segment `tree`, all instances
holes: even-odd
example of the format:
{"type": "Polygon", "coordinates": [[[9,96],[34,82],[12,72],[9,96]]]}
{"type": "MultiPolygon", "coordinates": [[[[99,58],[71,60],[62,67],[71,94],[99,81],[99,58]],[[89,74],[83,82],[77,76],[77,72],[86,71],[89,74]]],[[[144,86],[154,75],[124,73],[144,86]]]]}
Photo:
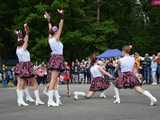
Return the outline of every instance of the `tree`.
{"type": "Polygon", "coordinates": [[[26,0],[6,0],[0,2],[0,8],[1,6],[0,15],[0,21],[1,19],[0,28],[0,43],[1,55],[2,59],[6,59],[10,56],[15,56],[16,42],[16,38],[13,31],[18,27],[22,29],[24,23],[28,22],[30,29],[29,51],[31,52],[32,58],[35,61],[47,61],[50,55],[50,50],[47,42],[48,32],[47,20],[43,18],[43,14],[46,10],[52,14],[52,21],[58,23],[59,19],[55,14],[57,8],[64,8],[65,12],[65,21],[64,28],[61,41],[64,43],[64,51],[65,59],[72,60],[78,58],[85,58],[91,53],[96,50],[99,54],[108,48],[120,48],[124,45],[129,44],[133,44],[136,52],[137,51],[144,55],[145,52],[154,53],[160,51],[159,42],[160,34],[159,36],[160,26],[160,11],[159,7],[151,6],[148,1],[144,0],[82,0],[34,0],[30,1],[26,0]]]}

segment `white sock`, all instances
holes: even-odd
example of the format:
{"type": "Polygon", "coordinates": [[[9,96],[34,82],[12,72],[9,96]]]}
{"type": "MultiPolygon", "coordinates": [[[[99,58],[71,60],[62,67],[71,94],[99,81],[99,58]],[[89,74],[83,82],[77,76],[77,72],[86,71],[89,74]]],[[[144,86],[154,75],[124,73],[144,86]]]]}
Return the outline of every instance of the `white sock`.
{"type": "Polygon", "coordinates": [[[48,90],[48,101],[53,101],[53,96],[54,90],[48,90]]]}
{"type": "Polygon", "coordinates": [[[116,100],[120,100],[119,92],[118,87],[117,89],[114,85],[114,89],[116,100]]]}
{"type": "Polygon", "coordinates": [[[24,100],[25,91],[26,90],[21,90],[22,97],[24,100]]]}
{"type": "Polygon", "coordinates": [[[27,105],[29,104],[25,103],[24,98],[24,91],[22,90],[17,90],[17,102],[18,106],[24,105],[22,106],[29,106],[27,105]]]}
{"type": "Polygon", "coordinates": [[[105,91],[104,91],[100,93],[99,97],[105,98],[106,97],[105,92],[105,91]]]}
{"type": "Polygon", "coordinates": [[[59,97],[60,99],[60,96],[58,90],[55,90],[54,92],[55,96],[59,97]]]}
{"type": "Polygon", "coordinates": [[[29,91],[28,87],[27,86],[24,90],[24,92],[27,98],[29,98],[33,99],[30,94],[29,91]]]}
{"type": "Polygon", "coordinates": [[[61,103],[60,98],[60,96],[58,90],[55,90],[54,92],[56,100],[56,103],[59,104],[61,103]]]}
{"type": "Polygon", "coordinates": [[[152,95],[152,94],[146,90],[143,92],[142,93],[142,94],[148,97],[151,101],[155,101],[157,99],[153,96],[152,95]]]}
{"type": "Polygon", "coordinates": [[[105,95],[106,90],[104,90],[104,91],[99,94],[104,95],[105,95]]]}
{"type": "Polygon", "coordinates": [[[38,88],[37,90],[34,90],[34,94],[36,99],[36,101],[40,101],[39,92],[38,88]]]}
{"type": "Polygon", "coordinates": [[[80,95],[81,96],[86,96],[86,93],[84,92],[79,92],[77,91],[73,93],[78,96],[80,95]]]}
{"type": "Polygon", "coordinates": [[[19,92],[19,100],[23,102],[24,102],[24,90],[18,90],[19,92]]]}
{"type": "Polygon", "coordinates": [[[20,99],[20,90],[17,89],[16,91],[17,95],[17,103],[20,99]]]}

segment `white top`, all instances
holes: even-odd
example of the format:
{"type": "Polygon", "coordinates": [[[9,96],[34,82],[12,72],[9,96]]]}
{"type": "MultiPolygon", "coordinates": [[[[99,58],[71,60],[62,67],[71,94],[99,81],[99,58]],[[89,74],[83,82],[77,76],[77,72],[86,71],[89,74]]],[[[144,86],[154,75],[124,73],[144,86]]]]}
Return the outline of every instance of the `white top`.
{"type": "Polygon", "coordinates": [[[53,37],[51,38],[49,38],[49,44],[52,51],[52,55],[56,54],[61,55],[63,55],[63,46],[62,42],[57,40],[53,37]]]}
{"type": "Polygon", "coordinates": [[[30,56],[30,54],[28,50],[23,48],[18,48],[17,47],[16,52],[19,62],[27,62],[31,61],[30,56]]]}
{"type": "Polygon", "coordinates": [[[153,59],[151,65],[152,72],[156,72],[157,68],[157,64],[156,61],[155,63],[153,59]]]}
{"type": "Polygon", "coordinates": [[[99,71],[98,66],[99,65],[94,64],[96,65],[93,65],[90,69],[91,74],[93,78],[99,77],[103,77],[103,74],[99,71]]]}
{"type": "Polygon", "coordinates": [[[130,56],[125,56],[119,59],[120,63],[121,72],[132,72],[135,62],[135,58],[130,56]]]}

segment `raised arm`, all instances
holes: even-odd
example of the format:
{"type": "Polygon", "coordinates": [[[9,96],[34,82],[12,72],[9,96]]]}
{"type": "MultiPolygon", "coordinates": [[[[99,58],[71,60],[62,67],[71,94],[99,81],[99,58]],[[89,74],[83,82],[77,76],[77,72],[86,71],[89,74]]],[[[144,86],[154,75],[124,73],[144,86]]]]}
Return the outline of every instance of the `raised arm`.
{"type": "Polygon", "coordinates": [[[60,22],[59,23],[59,29],[55,35],[55,38],[58,40],[60,40],[60,37],[62,32],[64,21],[64,11],[63,10],[59,10],[58,8],[58,12],[61,18],[60,22]]]}
{"type": "Polygon", "coordinates": [[[24,25],[25,38],[24,36],[24,43],[22,47],[23,49],[27,49],[28,45],[29,35],[29,28],[26,22],[24,25]]]}
{"type": "Polygon", "coordinates": [[[50,32],[51,32],[52,28],[51,18],[48,12],[46,12],[45,11],[44,16],[48,21],[48,25],[49,37],[51,37],[52,36],[50,32]]]}

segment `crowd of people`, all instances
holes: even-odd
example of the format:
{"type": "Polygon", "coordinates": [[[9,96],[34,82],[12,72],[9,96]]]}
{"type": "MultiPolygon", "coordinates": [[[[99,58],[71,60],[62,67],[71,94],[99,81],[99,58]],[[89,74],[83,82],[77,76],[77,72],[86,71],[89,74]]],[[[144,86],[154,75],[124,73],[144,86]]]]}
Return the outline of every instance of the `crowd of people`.
{"type": "MultiPolygon", "coordinates": [[[[134,55],[139,72],[139,78],[140,76],[143,83],[144,84],[150,84],[155,85],[160,84],[160,54],[159,52],[156,56],[155,54],[151,56],[150,55],[146,53],[143,58],[142,56],[141,56],[137,53],[134,54],[134,55]]],[[[75,61],[69,62],[66,61],[64,64],[65,64],[65,70],[61,75],[60,84],[65,84],[67,79],[69,82],[71,84],[90,84],[91,82],[90,66],[90,62],[88,59],[84,59],[80,60],[76,59],[75,61]],[[67,76],[66,77],[66,72],[69,75],[67,76]]],[[[16,79],[14,75],[14,66],[10,67],[6,67],[8,66],[3,64],[2,67],[2,69],[0,71],[0,81],[5,84],[4,87],[8,86],[8,83],[13,83],[13,85],[16,85],[16,79]]],[[[47,73],[47,65],[44,63],[40,63],[42,64],[36,65],[34,67],[35,73],[37,77],[36,78],[39,85],[43,85],[47,83],[47,78],[48,80],[47,73]]],[[[111,74],[115,74],[117,62],[117,58],[109,58],[111,59],[102,60],[105,67],[106,71],[110,72],[111,74]]]]}
{"type": "Polygon", "coordinates": [[[3,87],[8,87],[10,82],[12,85],[13,83],[12,87],[15,83],[14,84],[15,80],[14,73],[13,71],[13,67],[8,67],[7,65],[3,64],[0,70],[0,83],[2,83],[3,87]]]}

